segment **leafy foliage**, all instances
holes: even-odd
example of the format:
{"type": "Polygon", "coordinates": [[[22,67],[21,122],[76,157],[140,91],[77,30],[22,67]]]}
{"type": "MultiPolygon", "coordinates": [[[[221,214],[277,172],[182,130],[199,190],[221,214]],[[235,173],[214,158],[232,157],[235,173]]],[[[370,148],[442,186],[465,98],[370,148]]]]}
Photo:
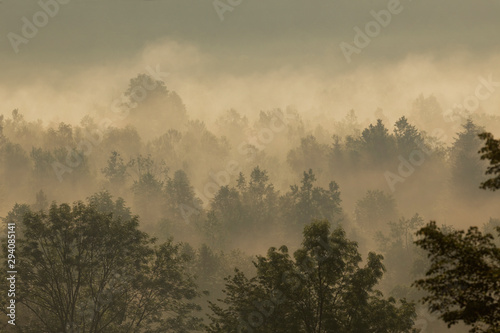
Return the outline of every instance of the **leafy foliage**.
{"type": "Polygon", "coordinates": [[[484,133],[479,134],[479,138],[485,141],[485,146],[481,148],[480,153],[482,153],[481,158],[483,160],[489,160],[490,165],[487,169],[486,174],[490,175],[494,175],[494,177],[487,180],[481,184],[481,189],[488,189],[494,191],[500,188],[500,140],[496,140],[491,133],[484,132],[484,133]]]}
{"type": "Polygon", "coordinates": [[[271,332],[275,333],[296,332],[320,333],[333,332],[412,332],[413,321],[416,315],[414,305],[401,299],[399,307],[393,298],[386,299],[374,288],[383,274],[382,256],[370,252],[364,267],[360,267],[361,257],[357,249],[357,244],[347,239],[343,230],[339,228],[330,233],[328,221],[317,221],[305,226],[302,246],[291,257],[286,246],[269,249],[266,257],[258,256],[255,265],[257,269],[257,276],[249,279],[237,269],[235,275],[226,279],[226,298],[222,300],[224,306],[211,303],[212,314],[208,332],[271,332]]]}
{"type": "MultiPolygon", "coordinates": [[[[428,292],[430,294],[423,298],[423,302],[428,304],[431,311],[439,313],[441,318],[450,326],[456,324],[460,321],[472,326],[471,332],[498,332],[500,325],[500,249],[495,245],[491,234],[483,235],[476,227],[472,227],[466,232],[460,230],[445,233],[433,222],[432,222],[418,231],[416,235],[424,237],[416,241],[416,244],[428,252],[431,265],[424,278],[416,281],[415,286],[428,292]]],[[[500,228],[497,229],[500,234],[500,228]]]]}
{"type": "Polygon", "coordinates": [[[451,180],[452,188],[456,195],[463,196],[463,192],[472,191],[480,192],[477,188],[478,184],[484,180],[483,169],[484,165],[478,157],[477,154],[481,144],[478,134],[482,131],[482,128],[476,125],[472,120],[468,119],[466,123],[463,126],[463,130],[457,134],[457,138],[450,150],[451,174],[451,180]]]}
{"type": "Polygon", "coordinates": [[[185,265],[191,259],[180,252],[180,245],[169,241],[155,246],[155,240],[138,229],[138,217],[130,215],[122,200],[112,201],[108,193],[102,193],[88,199],[88,204],[78,202],[71,206],[67,204],[51,205],[48,212],[41,211],[33,212],[26,206],[16,206],[6,218],[6,222],[16,222],[20,230],[17,240],[18,269],[22,274],[18,275],[16,300],[19,305],[17,327],[23,332],[66,332],[76,329],[81,333],[112,332],[187,332],[196,328],[200,321],[191,314],[200,308],[192,302],[198,295],[192,277],[185,272],[185,265]]]}

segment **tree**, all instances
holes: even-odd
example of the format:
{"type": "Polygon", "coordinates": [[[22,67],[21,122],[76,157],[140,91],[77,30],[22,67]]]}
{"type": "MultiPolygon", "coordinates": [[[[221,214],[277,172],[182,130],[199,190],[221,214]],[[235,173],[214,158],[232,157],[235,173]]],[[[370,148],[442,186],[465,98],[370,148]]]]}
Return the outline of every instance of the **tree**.
{"type": "Polygon", "coordinates": [[[368,228],[371,229],[385,229],[388,223],[397,219],[397,211],[396,202],[393,196],[380,190],[368,190],[364,197],[356,202],[355,215],[356,220],[360,227],[364,229],[368,228]]]}
{"type": "Polygon", "coordinates": [[[252,233],[256,233],[260,235],[268,234],[275,226],[278,215],[278,192],[274,189],[274,185],[269,181],[269,177],[266,170],[262,170],[257,166],[252,171],[250,175],[250,179],[244,190],[240,192],[242,204],[247,216],[250,228],[246,230],[252,233]]]}
{"type": "Polygon", "coordinates": [[[127,116],[127,122],[136,127],[144,138],[151,139],[163,133],[172,128],[178,129],[185,124],[188,119],[186,109],[179,95],[174,92],[167,89],[164,82],[146,74],[140,74],[130,80],[128,88],[124,94],[124,102],[121,106],[127,116]],[[155,119],[152,123],[151,119],[155,119]]]}
{"type": "Polygon", "coordinates": [[[481,158],[483,160],[489,160],[489,165],[486,172],[487,175],[494,175],[494,177],[489,179],[482,183],[480,188],[484,189],[488,189],[494,191],[500,188],[500,140],[495,140],[491,133],[484,132],[484,133],[479,134],[479,138],[485,141],[485,146],[481,148],[480,153],[482,153],[481,158]]]}
{"type": "Polygon", "coordinates": [[[188,239],[192,240],[193,233],[201,228],[206,227],[202,224],[204,216],[204,211],[202,206],[202,202],[195,194],[195,192],[186,173],[182,170],[177,170],[174,174],[173,178],[168,177],[165,183],[162,196],[162,202],[161,219],[158,223],[161,234],[172,235],[178,239],[188,239]]]}
{"type": "Polygon", "coordinates": [[[119,153],[115,151],[112,151],[110,156],[107,162],[107,166],[101,170],[102,174],[106,177],[110,184],[115,185],[123,185],[126,180],[127,176],[127,164],[124,163],[123,159],[119,153]]]}
{"type": "Polygon", "coordinates": [[[36,193],[36,199],[35,203],[31,206],[32,209],[36,211],[43,210],[47,210],[47,209],[49,206],[49,202],[46,195],[43,191],[44,190],[40,190],[40,191],[36,193]]]}
{"type": "Polygon", "coordinates": [[[290,187],[290,191],[282,198],[282,203],[287,223],[300,228],[314,219],[327,219],[328,221],[338,223],[342,217],[342,213],[340,193],[339,187],[337,183],[333,181],[329,183],[328,190],[314,185],[316,178],[311,168],[307,172],[303,172],[303,178],[301,181],[301,186],[294,185],[290,187]]]}
{"type": "Polygon", "coordinates": [[[106,167],[101,169],[101,172],[105,177],[107,181],[106,186],[111,192],[120,195],[124,192],[124,188],[126,187],[127,181],[129,175],[127,169],[131,166],[132,162],[126,163],[124,161],[120,154],[116,151],[112,151],[110,157],[108,158],[106,167]]]}
{"type": "Polygon", "coordinates": [[[173,168],[178,168],[182,166],[182,158],[184,157],[177,152],[181,149],[181,145],[183,137],[182,133],[174,129],[169,129],[167,132],[149,142],[148,146],[154,155],[158,156],[162,156],[166,163],[173,168]]]}
{"type": "Polygon", "coordinates": [[[191,259],[181,253],[179,244],[174,244],[172,240],[157,245],[154,239],[138,229],[138,216],[132,216],[121,200],[113,202],[108,194],[102,193],[88,199],[88,204],[79,201],[73,205],[53,203],[48,212],[33,212],[28,206],[17,205],[6,218],[6,222],[16,222],[18,230],[16,255],[23,260],[17,261],[17,269],[23,273],[18,275],[16,300],[18,319],[15,325],[24,332],[77,332],[81,333],[118,332],[188,332],[198,326],[199,320],[191,314],[199,308],[191,301],[199,295],[192,277],[185,272],[186,262],[191,259]]]}
{"type": "Polygon", "coordinates": [[[447,124],[443,116],[443,111],[436,97],[433,95],[426,97],[422,94],[413,102],[411,114],[411,119],[415,120],[419,128],[426,130],[434,128],[446,128],[450,126],[448,122],[447,124]]]}
{"type": "Polygon", "coordinates": [[[164,208],[166,217],[178,223],[181,221],[188,222],[191,215],[195,214],[199,215],[201,209],[202,203],[200,199],[196,197],[194,190],[186,173],[182,170],[178,170],[174,173],[174,177],[167,180],[165,186],[165,204],[164,208]]]}
{"type": "Polygon", "coordinates": [[[276,231],[279,214],[278,202],[279,194],[274,188],[274,186],[269,180],[268,172],[256,166],[251,173],[248,183],[241,172],[237,182],[237,187],[221,186],[215,196],[210,205],[211,210],[207,217],[207,227],[211,227],[212,230],[205,228],[212,239],[227,240],[230,247],[237,244],[241,248],[247,241],[252,248],[256,242],[276,231]],[[247,236],[249,234],[254,235],[254,239],[249,240],[247,236]],[[216,237],[211,237],[216,233],[216,237]]]}
{"type": "Polygon", "coordinates": [[[45,146],[53,148],[64,147],[68,146],[75,147],[75,140],[73,127],[69,124],[62,122],[58,125],[57,129],[53,128],[49,128],[45,136],[45,146]]]}
{"type": "MultiPolygon", "coordinates": [[[[447,323],[449,328],[461,321],[468,325],[472,325],[470,332],[498,332],[500,327],[500,249],[494,243],[492,234],[483,235],[477,227],[470,227],[466,233],[462,230],[446,233],[438,227],[435,222],[430,222],[428,225],[418,231],[417,235],[423,237],[415,243],[429,253],[430,265],[425,278],[415,281],[414,286],[430,293],[422,299],[423,303],[427,303],[431,312],[436,312],[440,314],[440,318],[447,323]]],[[[500,233],[500,228],[496,230],[500,233]]]]}
{"type": "Polygon", "coordinates": [[[344,117],[341,121],[335,123],[334,126],[335,131],[339,137],[354,136],[356,137],[360,135],[360,124],[356,115],[355,111],[351,109],[344,117]]]}
{"type": "Polygon", "coordinates": [[[419,145],[423,145],[423,140],[422,136],[416,127],[412,125],[407,121],[406,117],[403,116],[395,123],[394,134],[398,149],[399,153],[403,154],[405,157],[409,156],[412,151],[416,149],[419,149],[419,145]]]}
{"type": "Polygon", "coordinates": [[[166,95],[168,92],[164,82],[156,79],[146,74],[139,74],[134,78],[130,79],[128,87],[124,94],[125,96],[130,98],[130,103],[136,102],[136,98],[138,100],[147,98],[148,96],[141,96],[141,93],[145,90],[149,91],[148,92],[149,98],[153,97],[166,95]]]}
{"type": "Polygon", "coordinates": [[[287,161],[294,172],[299,172],[313,167],[320,172],[327,171],[327,161],[326,157],[328,153],[328,146],[324,144],[319,143],[315,137],[311,135],[309,135],[301,139],[300,146],[289,151],[287,155],[287,161]]]}
{"type": "Polygon", "coordinates": [[[33,163],[33,173],[34,179],[36,183],[41,185],[49,183],[52,179],[56,177],[52,164],[55,160],[51,152],[47,150],[41,148],[37,148],[33,147],[31,152],[30,157],[33,163]]]}
{"type": "Polygon", "coordinates": [[[0,138],[0,181],[12,191],[16,191],[19,187],[19,180],[29,177],[30,167],[30,161],[28,155],[19,144],[12,143],[12,142],[5,138],[0,138]]]}
{"type": "Polygon", "coordinates": [[[249,123],[246,116],[242,116],[239,112],[234,109],[226,110],[222,115],[217,118],[216,123],[219,133],[220,133],[230,139],[234,142],[240,142],[245,139],[245,135],[248,130],[249,123]]]}
{"type": "Polygon", "coordinates": [[[388,271],[384,278],[383,285],[391,290],[391,294],[416,299],[422,295],[415,296],[416,290],[409,287],[414,279],[422,274],[426,263],[425,252],[414,244],[415,232],[424,225],[423,220],[417,213],[410,218],[401,217],[398,222],[388,222],[390,230],[387,234],[380,232],[376,233],[376,239],[380,250],[384,256],[384,261],[388,271]]]}
{"type": "Polygon", "coordinates": [[[469,118],[463,126],[463,131],[457,133],[457,137],[450,150],[451,174],[451,183],[454,194],[460,196],[464,197],[469,200],[471,192],[474,193],[476,198],[480,198],[484,197],[477,188],[479,183],[485,180],[483,169],[485,165],[477,158],[477,153],[481,145],[481,140],[477,137],[483,129],[472,122],[469,118]]]}
{"type": "Polygon", "coordinates": [[[238,243],[239,239],[236,239],[239,233],[247,234],[246,229],[249,225],[245,225],[247,221],[247,217],[241,201],[241,195],[237,189],[227,186],[222,186],[213,199],[210,204],[210,209],[207,213],[206,221],[203,225],[203,229],[206,239],[215,247],[224,248],[227,244],[225,242],[238,243]]]}
{"type": "Polygon", "coordinates": [[[156,221],[160,216],[164,183],[162,179],[167,175],[168,170],[163,163],[156,163],[149,154],[146,158],[140,155],[136,159],[131,161],[130,166],[136,166],[138,179],[133,182],[131,189],[134,195],[134,206],[144,220],[149,221],[156,221]]]}
{"type": "MultiPolygon", "coordinates": [[[[494,236],[490,233],[482,234],[477,227],[470,227],[468,231],[439,228],[433,220],[428,225],[418,231],[416,236],[423,236],[415,243],[427,252],[431,264],[424,278],[414,282],[415,286],[429,293],[421,301],[428,304],[430,311],[439,313],[441,318],[451,327],[461,321],[472,326],[470,332],[498,332],[500,328],[500,248],[496,245],[494,236]]],[[[479,152],[484,154],[480,158],[489,160],[491,165],[488,169],[487,174],[498,174],[499,152],[499,144],[490,133],[483,133],[478,136],[487,142],[479,152]]],[[[482,184],[481,188],[494,190],[498,189],[498,177],[489,180],[482,184]]],[[[489,231],[495,228],[500,237],[500,228],[492,218],[484,230],[489,231]]],[[[466,132],[460,136],[464,137],[475,128],[469,120],[465,126],[466,132]]]]}
{"type": "Polygon", "coordinates": [[[135,127],[128,125],[122,128],[109,127],[104,134],[102,143],[98,146],[103,147],[107,147],[106,151],[103,152],[103,154],[107,154],[111,151],[115,151],[119,152],[123,156],[132,156],[139,155],[142,150],[142,139],[135,127]]]}
{"type": "Polygon", "coordinates": [[[383,124],[382,120],[378,119],[376,125],[369,124],[369,127],[364,129],[361,136],[361,141],[363,148],[369,159],[367,162],[371,162],[380,165],[387,162],[389,158],[394,156],[396,146],[394,136],[390,134],[387,128],[383,124]]]}
{"type": "Polygon", "coordinates": [[[304,236],[301,248],[291,257],[285,245],[277,249],[273,247],[268,250],[267,256],[258,256],[254,264],[257,269],[257,276],[249,279],[237,269],[235,275],[226,279],[226,298],[222,300],[224,307],[211,302],[211,322],[207,329],[209,333],[224,332],[244,332],[283,333],[294,332],[319,333],[334,332],[338,333],[357,332],[412,332],[413,321],[416,316],[414,305],[401,299],[399,307],[393,298],[384,299],[381,293],[374,289],[383,274],[382,256],[370,252],[365,267],[359,267],[361,260],[356,243],[346,239],[344,230],[339,228],[330,233],[330,223],[326,221],[316,221],[304,227],[304,236]]]}

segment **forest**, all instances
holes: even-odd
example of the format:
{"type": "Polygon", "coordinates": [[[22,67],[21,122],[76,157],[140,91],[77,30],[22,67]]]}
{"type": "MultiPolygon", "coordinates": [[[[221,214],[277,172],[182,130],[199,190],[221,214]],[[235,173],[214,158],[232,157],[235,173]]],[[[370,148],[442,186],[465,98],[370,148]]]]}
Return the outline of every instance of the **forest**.
{"type": "MultiPolygon", "coordinates": [[[[26,121],[21,109],[0,117],[0,214],[3,224],[3,268],[9,258],[16,261],[15,318],[4,305],[1,325],[16,332],[92,333],[97,332],[308,332],[500,332],[500,192],[500,145],[492,133],[499,133],[500,117],[458,110],[446,115],[434,96],[418,96],[409,109],[392,124],[380,108],[371,117],[360,121],[353,109],[335,121],[315,121],[293,108],[259,111],[252,120],[231,108],[209,123],[191,117],[180,96],[149,74],[140,74],[130,80],[121,97],[105,109],[84,116],[79,123],[26,121]],[[8,246],[15,229],[15,252],[8,246]]],[[[1,304],[8,304],[7,293],[1,293],[1,304]]],[[[4,269],[1,280],[12,282],[4,269]]]]}

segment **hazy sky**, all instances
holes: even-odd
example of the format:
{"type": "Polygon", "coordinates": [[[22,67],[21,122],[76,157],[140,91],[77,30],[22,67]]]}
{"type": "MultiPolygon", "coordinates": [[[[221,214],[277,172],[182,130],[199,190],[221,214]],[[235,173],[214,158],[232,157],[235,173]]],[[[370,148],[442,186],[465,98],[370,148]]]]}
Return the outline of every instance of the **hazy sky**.
{"type": "MultiPolygon", "coordinates": [[[[160,65],[161,69],[170,73],[166,85],[178,91],[193,115],[211,114],[232,107],[248,112],[290,105],[327,114],[332,109],[344,113],[353,108],[372,113],[378,106],[391,113],[408,106],[419,93],[434,93],[444,105],[461,99],[475,89],[478,76],[492,75],[500,80],[499,1],[440,0],[436,1],[401,0],[399,6],[393,1],[379,1],[219,0],[219,4],[241,3],[224,12],[222,22],[212,0],[64,0],[56,14],[15,52],[8,37],[11,32],[23,37],[23,16],[31,22],[41,8],[36,0],[3,0],[0,4],[0,97],[3,101],[0,113],[6,113],[16,106],[31,118],[47,114],[75,120],[95,105],[104,105],[123,90],[129,78],[151,66],[160,65]],[[371,38],[370,44],[363,48],[347,62],[340,48],[342,42],[353,44],[356,26],[364,30],[367,23],[374,20],[371,11],[387,10],[392,5],[399,12],[392,15],[390,23],[371,38]]],[[[498,96],[494,96],[482,106],[491,113],[499,103],[498,96]]]]}

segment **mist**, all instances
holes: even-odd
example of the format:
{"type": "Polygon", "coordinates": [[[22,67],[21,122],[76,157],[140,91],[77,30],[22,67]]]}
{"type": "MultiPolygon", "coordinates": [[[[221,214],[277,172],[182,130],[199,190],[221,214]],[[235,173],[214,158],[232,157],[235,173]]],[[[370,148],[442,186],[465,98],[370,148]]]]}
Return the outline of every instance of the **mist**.
{"type": "MultiPolygon", "coordinates": [[[[333,232],[326,240],[341,242],[367,269],[377,266],[370,252],[381,254],[385,272],[373,270],[375,284],[366,287],[367,295],[375,289],[402,302],[387,305],[408,314],[396,332],[466,332],[471,328],[461,323],[450,328],[420,301],[426,294],[413,284],[424,277],[431,262],[425,251],[416,245],[417,231],[432,220],[450,234],[473,227],[490,234],[500,223],[500,194],[479,188],[493,176],[485,173],[490,164],[478,152],[486,143],[478,136],[485,132],[500,138],[500,48],[494,41],[498,32],[497,3],[457,1],[379,1],[356,3],[345,1],[306,3],[298,1],[207,1],[59,0],[34,2],[6,0],[0,3],[0,59],[0,214],[7,234],[8,225],[17,224],[21,247],[29,243],[30,221],[50,221],[69,204],[75,212],[85,206],[96,220],[110,214],[124,230],[139,230],[164,245],[176,267],[162,272],[178,279],[187,308],[171,308],[155,303],[163,312],[152,315],[163,332],[220,332],[228,330],[251,333],[250,326],[270,333],[288,329],[275,311],[241,331],[241,317],[249,310],[242,305],[239,314],[221,315],[231,308],[230,286],[247,287],[239,274],[262,279],[284,262],[311,252],[312,233],[333,232]]],[[[18,301],[17,320],[27,331],[35,329],[39,313],[50,313],[55,305],[30,308],[23,298],[18,301]]],[[[87,325],[104,325],[86,313],[72,318],[70,329],[60,323],[64,332],[97,332],[87,325]]],[[[122,304],[136,304],[133,296],[124,303],[104,303],[124,314],[116,329],[135,316],[122,304]]],[[[306,325],[297,324],[297,332],[311,332],[306,325]]],[[[114,299],[130,295],[118,289],[114,299]]],[[[22,282],[27,291],[37,284],[22,282]]],[[[4,316],[0,325],[12,329],[4,316]]],[[[18,250],[29,255],[29,245],[18,250]]],[[[248,293],[249,299],[267,300],[248,293]]],[[[137,327],[137,332],[146,332],[147,327],[137,327]]],[[[129,281],[117,278],[125,286],[129,281]]]]}

